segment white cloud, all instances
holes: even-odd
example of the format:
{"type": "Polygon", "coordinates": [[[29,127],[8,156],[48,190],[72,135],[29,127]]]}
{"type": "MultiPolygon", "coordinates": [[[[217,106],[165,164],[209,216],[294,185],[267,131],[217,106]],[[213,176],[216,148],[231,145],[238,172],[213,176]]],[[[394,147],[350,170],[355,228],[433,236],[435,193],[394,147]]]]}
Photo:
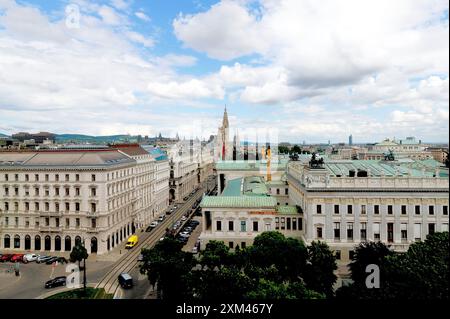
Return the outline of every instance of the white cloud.
{"type": "Polygon", "coordinates": [[[104,5],[99,8],[98,13],[101,17],[104,22],[109,25],[115,25],[113,26],[124,24],[127,20],[122,16],[115,10],[111,7],[104,5]]]}
{"type": "Polygon", "coordinates": [[[148,90],[153,94],[159,97],[172,99],[195,98],[212,98],[223,99],[224,95],[224,90],[220,86],[216,85],[210,85],[202,80],[192,79],[184,82],[171,81],[167,83],[155,82],[150,82],[148,85],[148,90]]]}
{"type": "Polygon", "coordinates": [[[144,12],[140,11],[136,12],[135,11],[135,15],[140,19],[147,22],[151,21],[150,17],[145,14],[144,12]]]}
{"type": "Polygon", "coordinates": [[[135,32],[131,31],[127,31],[126,34],[128,38],[134,42],[141,44],[146,47],[153,47],[154,43],[153,39],[144,37],[142,34],[135,32]]]}

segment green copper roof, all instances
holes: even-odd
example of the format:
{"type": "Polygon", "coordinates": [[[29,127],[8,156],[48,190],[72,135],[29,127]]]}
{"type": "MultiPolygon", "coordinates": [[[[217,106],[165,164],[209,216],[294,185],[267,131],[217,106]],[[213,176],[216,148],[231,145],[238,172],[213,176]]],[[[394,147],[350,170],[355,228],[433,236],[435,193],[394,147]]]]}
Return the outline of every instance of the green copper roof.
{"type": "Polygon", "coordinates": [[[221,195],[222,196],[240,196],[241,194],[241,188],[242,178],[239,178],[231,180],[228,181],[226,186],[221,195]]]}
{"type": "Polygon", "coordinates": [[[220,207],[229,208],[275,208],[277,205],[276,199],[272,197],[268,196],[244,196],[205,196],[199,205],[203,208],[222,208],[220,207]]]}
{"type": "Polygon", "coordinates": [[[263,178],[259,176],[250,176],[252,177],[248,177],[244,178],[244,184],[243,195],[256,196],[266,196],[268,193],[268,189],[263,178]]]}
{"type": "MultiPolygon", "coordinates": [[[[252,171],[267,170],[267,161],[220,161],[215,164],[217,170],[245,170],[252,171]]],[[[281,170],[285,170],[287,162],[288,161],[282,158],[279,162],[271,161],[271,169],[281,170]]]]}
{"type": "Polygon", "coordinates": [[[276,210],[277,210],[278,213],[283,214],[298,214],[297,209],[295,206],[277,206],[276,210]]]}

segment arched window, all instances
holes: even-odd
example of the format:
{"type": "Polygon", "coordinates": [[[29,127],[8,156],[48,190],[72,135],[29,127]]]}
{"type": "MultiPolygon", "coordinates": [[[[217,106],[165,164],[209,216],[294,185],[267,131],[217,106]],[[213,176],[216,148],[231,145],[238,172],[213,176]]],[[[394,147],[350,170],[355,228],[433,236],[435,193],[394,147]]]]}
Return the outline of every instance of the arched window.
{"type": "Polygon", "coordinates": [[[76,236],[75,239],[75,247],[77,245],[81,245],[81,237],[80,236],[76,236]]]}
{"type": "Polygon", "coordinates": [[[60,236],[56,236],[55,239],[55,243],[54,250],[57,251],[61,251],[61,238],[60,236]]]}
{"type": "Polygon", "coordinates": [[[36,235],[35,238],[35,250],[41,250],[41,237],[38,235],[36,235]]]}
{"type": "Polygon", "coordinates": [[[71,238],[70,236],[66,236],[65,239],[65,251],[71,251],[72,247],[71,246],[71,238]]]}
{"type": "Polygon", "coordinates": [[[19,235],[15,235],[14,238],[14,248],[16,249],[20,249],[20,237],[19,235]]]}
{"type": "Polygon", "coordinates": [[[96,237],[92,237],[91,240],[91,253],[97,253],[98,249],[98,242],[96,237]]]}
{"type": "Polygon", "coordinates": [[[31,237],[28,235],[26,235],[25,238],[25,250],[31,250],[31,237]]]}
{"type": "Polygon", "coordinates": [[[10,248],[10,237],[9,235],[5,235],[4,238],[4,248],[10,248]]]}
{"type": "Polygon", "coordinates": [[[44,247],[45,251],[50,251],[51,249],[51,237],[47,235],[46,237],[45,235],[44,243],[44,247]]]}

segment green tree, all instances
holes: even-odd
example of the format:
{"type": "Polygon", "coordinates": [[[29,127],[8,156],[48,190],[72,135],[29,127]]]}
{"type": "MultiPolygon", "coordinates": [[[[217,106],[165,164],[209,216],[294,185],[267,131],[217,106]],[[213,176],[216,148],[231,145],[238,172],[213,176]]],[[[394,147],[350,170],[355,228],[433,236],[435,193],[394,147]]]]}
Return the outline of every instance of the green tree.
{"type": "Polygon", "coordinates": [[[278,145],[278,153],[281,154],[288,154],[290,151],[289,147],[282,145],[278,145]]]}
{"type": "Polygon", "coordinates": [[[275,231],[268,231],[270,232],[265,232],[255,237],[253,245],[249,247],[245,253],[247,261],[246,263],[248,268],[256,267],[267,268],[274,266],[278,271],[281,280],[298,280],[302,275],[306,265],[307,254],[307,250],[302,241],[292,238],[287,238],[279,232],[275,231]]]}
{"type": "Polygon", "coordinates": [[[86,260],[89,256],[86,249],[81,243],[77,243],[73,248],[70,254],[70,261],[73,262],[78,262],[78,268],[81,269],[80,264],[82,260],[83,262],[83,288],[85,293],[86,291],[86,260]]]}
{"type": "Polygon", "coordinates": [[[146,274],[151,285],[157,287],[157,293],[159,298],[170,300],[178,300],[192,297],[191,288],[191,270],[195,265],[195,261],[192,254],[181,250],[183,244],[172,238],[167,238],[157,243],[152,249],[142,249],[143,262],[140,266],[140,273],[146,274]]]}
{"type": "Polygon", "coordinates": [[[301,149],[298,145],[294,145],[291,149],[290,153],[292,154],[294,153],[301,154],[302,150],[301,149]]]}
{"type": "Polygon", "coordinates": [[[373,264],[377,265],[381,268],[385,257],[394,254],[384,243],[380,242],[362,242],[355,248],[353,257],[352,261],[349,265],[352,280],[358,283],[365,284],[366,276],[367,278],[366,268],[368,265],[373,264]]]}
{"type": "Polygon", "coordinates": [[[325,242],[313,241],[309,247],[308,245],[308,261],[306,268],[304,279],[307,288],[311,289],[317,292],[325,294],[330,299],[333,295],[333,286],[337,279],[337,277],[334,272],[337,268],[336,258],[325,242]]]}
{"type": "Polygon", "coordinates": [[[230,256],[229,247],[225,245],[223,241],[215,241],[213,240],[208,242],[204,250],[200,252],[200,263],[202,267],[206,267],[210,269],[214,269],[216,267],[221,267],[221,266],[229,263],[230,256]]]}

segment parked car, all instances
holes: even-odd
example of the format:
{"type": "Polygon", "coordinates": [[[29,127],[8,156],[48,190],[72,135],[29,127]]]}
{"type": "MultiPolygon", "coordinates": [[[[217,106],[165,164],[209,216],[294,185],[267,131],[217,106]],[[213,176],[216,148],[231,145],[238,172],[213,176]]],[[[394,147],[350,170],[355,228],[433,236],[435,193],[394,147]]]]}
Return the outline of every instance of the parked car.
{"type": "Polygon", "coordinates": [[[62,257],[58,257],[57,260],[57,262],[62,263],[60,264],[68,263],[68,260],[66,258],[62,257]]]}
{"type": "Polygon", "coordinates": [[[127,273],[122,273],[118,276],[118,280],[121,287],[125,289],[128,288],[132,288],[133,286],[133,280],[131,276],[127,273]]]}
{"type": "Polygon", "coordinates": [[[182,243],[184,244],[187,243],[188,239],[187,237],[177,237],[177,240],[182,243]]]}
{"type": "Polygon", "coordinates": [[[177,209],[179,207],[176,205],[174,205],[172,209],[173,210],[177,209]]]}
{"type": "Polygon", "coordinates": [[[186,221],[187,217],[186,216],[182,216],[181,221],[186,221]]]}
{"type": "Polygon", "coordinates": [[[188,227],[183,228],[184,233],[185,232],[189,232],[187,233],[191,234],[193,230],[193,228],[188,226],[188,227]]]}
{"type": "Polygon", "coordinates": [[[23,260],[24,254],[15,254],[11,257],[10,261],[13,262],[23,262],[23,260]]]}
{"type": "Polygon", "coordinates": [[[150,223],[149,227],[155,228],[158,224],[158,222],[156,221],[152,221],[154,222],[150,223]]]}
{"type": "Polygon", "coordinates": [[[45,283],[45,288],[52,288],[61,286],[65,286],[66,284],[66,278],[65,276],[61,276],[50,280],[45,283]]]}
{"type": "Polygon", "coordinates": [[[191,235],[186,231],[182,231],[184,232],[180,232],[179,236],[182,237],[187,237],[187,238],[191,235]]]}
{"type": "Polygon", "coordinates": [[[38,260],[36,259],[40,256],[39,255],[30,253],[31,254],[25,254],[23,258],[23,261],[27,263],[29,262],[33,262],[38,260]]]}
{"type": "Polygon", "coordinates": [[[58,257],[54,256],[51,257],[47,260],[44,262],[48,265],[50,265],[58,260],[58,257]]]}
{"type": "Polygon", "coordinates": [[[164,221],[165,217],[166,216],[163,215],[159,216],[158,221],[159,222],[160,222],[164,221]]]}
{"type": "Polygon", "coordinates": [[[49,256],[42,256],[42,255],[38,257],[36,261],[38,263],[44,263],[51,258],[53,257],[49,256]]]}
{"type": "Polygon", "coordinates": [[[187,196],[182,199],[185,201],[187,201],[189,197],[187,196]]]}
{"type": "Polygon", "coordinates": [[[154,228],[155,227],[152,227],[148,226],[145,231],[147,232],[151,232],[154,228]]]}
{"type": "Polygon", "coordinates": [[[0,258],[0,262],[6,262],[10,261],[13,256],[13,254],[3,254],[0,258]]]}

